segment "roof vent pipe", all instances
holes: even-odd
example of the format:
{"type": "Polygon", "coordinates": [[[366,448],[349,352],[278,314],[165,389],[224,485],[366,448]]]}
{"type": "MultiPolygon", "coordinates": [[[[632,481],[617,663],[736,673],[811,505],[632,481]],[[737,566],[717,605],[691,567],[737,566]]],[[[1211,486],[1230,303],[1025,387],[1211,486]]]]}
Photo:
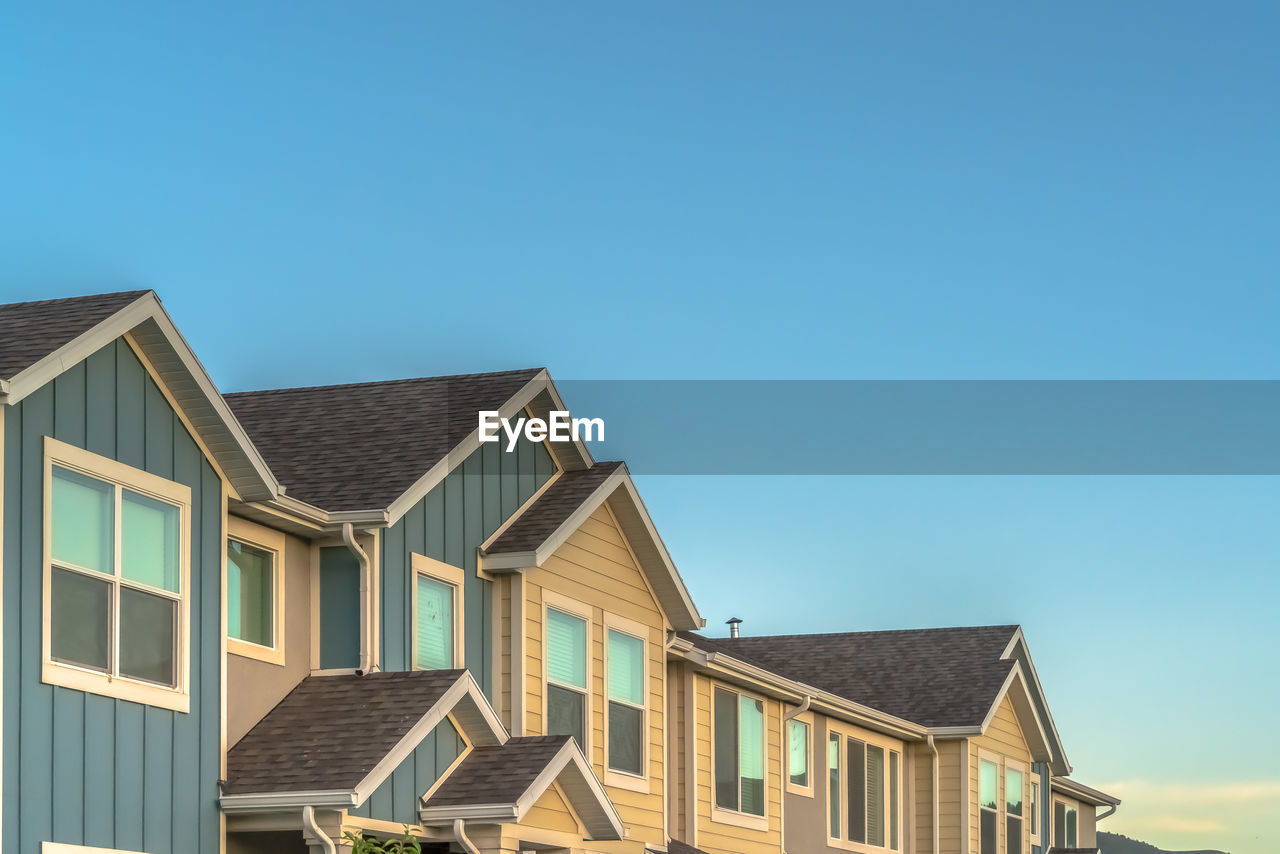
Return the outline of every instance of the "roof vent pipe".
{"type": "Polygon", "coordinates": [[[740,625],[743,621],[739,618],[733,617],[726,621],[729,627],[730,638],[738,638],[740,635],[740,625]]]}

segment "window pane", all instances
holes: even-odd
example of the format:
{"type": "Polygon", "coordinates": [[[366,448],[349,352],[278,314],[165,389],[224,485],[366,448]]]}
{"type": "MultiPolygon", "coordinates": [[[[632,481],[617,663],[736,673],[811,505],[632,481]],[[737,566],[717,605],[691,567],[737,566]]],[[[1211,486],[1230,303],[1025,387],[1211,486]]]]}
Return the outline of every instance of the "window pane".
{"type": "Polygon", "coordinates": [[[609,629],[608,636],[608,687],[610,699],[619,700],[636,705],[643,705],[644,645],[643,639],[609,629]]]}
{"type": "Polygon", "coordinates": [[[416,605],[416,639],[415,662],[417,667],[425,669],[448,669],[454,667],[454,602],[455,588],[420,573],[417,578],[416,605]]]}
{"type": "Polygon", "coordinates": [[[51,654],[54,659],[102,671],[108,670],[109,664],[111,583],[79,573],[53,568],[51,582],[51,654]]]}
{"type": "Polygon", "coordinates": [[[1022,817],[1023,811],[1023,776],[1021,771],[1012,769],[1006,768],[1005,779],[1006,814],[1022,817]]]}
{"type": "Polygon", "coordinates": [[[1030,831],[1032,835],[1037,835],[1039,826],[1039,783],[1033,780],[1030,787],[1029,812],[1030,831]]]}
{"type": "Polygon", "coordinates": [[[741,812],[763,816],[765,811],[764,798],[764,752],[763,701],[743,696],[739,698],[740,718],[740,744],[741,812]]]}
{"type": "Polygon", "coordinates": [[[610,768],[639,775],[643,774],[642,760],[643,718],[643,710],[635,707],[616,702],[609,702],[609,713],[608,763],[610,768]]]}
{"type": "Polygon", "coordinates": [[[177,601],[125,587],[120,589],[120,638],[119,669],[120,675],[171,686],[175,684],[175,630],[177,601]]]}
{"type": "Polygon", "coordinates": [[[55,466],[52,470],[52,557],[55,562],[65,563],[113,575],[113,488],[110,484],[55,466]]]}
{"type": "Polygon", "coordinates": [[[548,714],[547,735],[572,735],[585,752],[586,746],[584,734],[585,696],[581,693],[554,685],[548,685],[547,710],[548,714]]]}
{"type": "Polygon", "coordinates": [[[1053,811],[1053,844],[1065,847],[1066,831],[1065,805],[1060,802],[1054,802],[1053,811]]]}
{"type": "Polygon", "coordinates": [[[1006,817],[1006,854],[1021,854],[1022,850],[1022,818],[1010,815],[1006,817]]]}
{"type": "Polygon", "coordinates": [[[121,574],[127,579],[173,592],[179,592],[179,509],[175,506],[124,489],[122,501],[122,561],[121,574]]]}
{"type": "Polygon", "coordinates": [[[716,689],[714,695],[714,754],[715,794],[717,806],[734,810],[738,810],[738,741],[738,718],[737,695],[721,689],[716,689]]]}
{"type": "Polygon", "coordinates": [[[980,807],[993,810],[997,809],[998,770],[996,764],[982,759],[979,764],[979,799],[980,807]]]}
{"type": "Polygon", "coordinates": [[[900,782],[899,778],[900,772],[899,766],[900,758],[899,753],[891,751],[889,756],[890,760],[889,789],[889,803],[890,807],[889,824],[890,846],[894,851],[899,849],[900,782]]]}
{"type": "Polygon", "coordinates": [[[865,744],[855,739],[848,739],[847,747],[848,759],[848,769],[847,773],[848,787],[847,797],[848,807],[848,840],[863,843],[866,841],[866,773],[865,744]]]}
{"type": "Polygon", "coordinates": [[[839,735],[831,734],[828,741],[827,762],[829,778],[829,836],[834,839],[839,839],[841,831],[840,824],[840,744],[839,735]]]}
{"type": "Polygon", "coordinates": [[[867,810],[867,844],[883,847],[885,838],[884,827],[884,781],[885,751],[881,747],[870,745],[866,750],[867,810]]]}
{"type": "Polygon", "coordinates": [[[788,723],[788,770],[791,783],[800,786],[809,786],[807,761],[808,757],[808,726],[802,722],[793,720],[788,723]]]}
{"type": "Polygon", "coordinates": [[[980,854],[996,854],[998,830],[998,815],[994,810],[981,809],[980,814],[980,854]]]}
{"type": "Polygon", "coordinates": [[[1069,807],[1066,811],[1066,848],[1077,848],[1077,812],[1075,808],[1069,807]]]}
{"type": "Polygon", "coordinates": [[[273,553],[231,539],[228,543],[228,636],[269,647],[274,645],[273,623],[274,619],[274,557],[273,553]]]}
{"type": "Polygon", "coordinates": [[[548,677],[555,682],[580,688],[586,690],[587,625],[585,620],[554,609],[547,609],[548,677]]]}

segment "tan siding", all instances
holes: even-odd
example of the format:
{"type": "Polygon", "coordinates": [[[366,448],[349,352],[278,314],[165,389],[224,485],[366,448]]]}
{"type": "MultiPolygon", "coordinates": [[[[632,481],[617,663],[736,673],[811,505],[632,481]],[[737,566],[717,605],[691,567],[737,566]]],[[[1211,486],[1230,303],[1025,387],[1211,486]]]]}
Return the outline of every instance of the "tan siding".
{"type": "MultiPolygon", "coordinates": [[[[980,854],[979,843],[978,772],[979,752],[984,751],[1009,759],[1016,760],[1026,766],[1024,770],[1024,795],[1030,771],[1031,754],[1010,700],[1006,696],[1001,702],[985,733],[973,739],[968,753],[969,769],[969,837],[971,854],[980,854]]],[[[1029,823],[1024,815],[1022,826],[1022,851],[1030,851],[1030,838],[1029,823]]],[[[1004,814],[1002,809],[999,825],[1002,840],[1005,832],[1004,814]]],[[[1002,770],[1001,774],[1000,795],[1003,804],[1004,791],[1002,770]]],[[[1004,850],[1003,841],[999,849],[1004,850]]]]}
{"type": "Polygon", "coordinates": [[[556,786],[551,786],[538,800],[521,821],[523,825],[576,834],[578,830],[578,824],[556,786]]]}
{"type": "Polygon", "coordinates": [[[937,745],[939,752],[939,806],[940,854],[957,854],[961,851],[962,823],[962,811],[965,801],[961,791],[962,787],[963,759],[967,743],[963,741],[938,741],[937,745]]]}
{"type": "Polygon", "coordinates": [[[908,812],[914,812],[914,828],[915,852],[932,852],[933,841],[932,832],[932,820],[933,756],[926,747],[920,747],[914,751],[912,780],[913,784],[906,794],[909,805],[908,812]]]}

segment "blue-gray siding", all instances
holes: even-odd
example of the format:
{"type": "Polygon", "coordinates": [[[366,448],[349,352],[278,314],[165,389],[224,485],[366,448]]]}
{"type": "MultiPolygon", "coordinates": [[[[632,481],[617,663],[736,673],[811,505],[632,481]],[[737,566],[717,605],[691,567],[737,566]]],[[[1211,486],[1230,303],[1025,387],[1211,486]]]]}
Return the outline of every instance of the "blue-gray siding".
{"type": "Polygon", "coordinates": [[[362,806],[352,811],[355,815],[402,824],[417,824],[419,800],[462,752],[464,745],[454,726],[446,719],[429,734],[414,751],[370,797],[362,806]]]}
{"type": "Polygon", "coordinates": [[[544,445],[523,440],[509,454],[497,444],[482,445],[386,532],[381,553],[381,644],[383,669],[391,671],[411,669],[411,556],[414,552],[465,569],[465,663],[486,693],[490,693],[491,643],[491,583],[476,576],[477,547],[555,473],[555,463],[544,445]]]}
{"type": "Polygon", "coordinates": [[[319,569],[320,574],[319,603],[320,638],[319,661],[321,669],[355,668],[359,666],[360,646],[360,567],[357,558],[346,546],[320,548],[319,569]]]}
{"type": "Polygon", "coordinates": [[[16,405],[5,407],[4,598],[3,810],[4,852],[38,854],[42,840],[166,854],[211,854],[219,849],[219,819],[216,802],[220,763],[220,573],[223,542],[220,479],[127,344],[117,340],[16,405]],[[183,714],[43,684],[41,678],[43,439],[46,435],[184,484],[192,489],[191,713],[183,714]]]}

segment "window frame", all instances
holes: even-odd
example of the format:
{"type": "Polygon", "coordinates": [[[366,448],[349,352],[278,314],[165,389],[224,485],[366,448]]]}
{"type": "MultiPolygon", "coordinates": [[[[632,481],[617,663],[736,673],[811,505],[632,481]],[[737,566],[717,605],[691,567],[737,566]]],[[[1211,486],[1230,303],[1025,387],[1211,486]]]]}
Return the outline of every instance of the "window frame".
{"type": "Polygon", "coordinates": [[[816,728],[813,713],[806,712],[785,720],[784,733],[784,741],[786,746],[784,764],[784,783],[785,791],[811,798],[815,796],[815,785],[816,771],[814,759],[815,755],[815,736],[816,728]],[[808,786],[792,783],[790,763],[790,728],[793,723],[804,727],[806,731],[806,759],[808,775],[808,786]]]}
{"type": "Polygon", "coordinates": [[[283,533],[232,515],[227,515],[227,543],[224,547],[225,577],[229,580],[231,562],[225,552],[232,540],[268,552],[272,554],[272,572],[273,608],[272,645],[266,646],[231,636],[229,630],[229,617],[232,604],[228,593],[227,600],[227,623],[224,627],[228,653],[279,666],[285,665],[285,569],[283,564],[287,539],[283,533]]]}
{"type": "Polygon", "coordinates": [[[192,490],[185,485],[45,436],[43,453],[42,636],[42,683],[185,713],[190,711],[191,602],[192,490]],[[112,575],[57,563],[59,569],[111,582],[113,607],[108,621],[112,639],[107,673],[52,658],[52,582],[55,565],[52,552],[53,514],[53,470],[55,466],[111,485],[114,505],[112,532],[112,575]],[[166,686],[119,674],[119,590],[122,585],[121,567],[122,503],[123,489],[178,507],[178,592],[160,590],[134,582],[123,582],[126,588],[168,597],[177,603],[174,633],[174,657],[175,685],[166,686]]]}
{"type": "MultiPolygon", "coordinates": [[[[1000,827],[1005,837],[999,847],[1000,854],[1008,854],[1008,824],[1010,818],[1017,818],[1020,823],[1020,836],[1026,839],[1028,831],[1028,809],[1031,772],[1028,764],[1020,760],[1003,756],[1003,766],[999,777],[1001,792],[1000,806],[1002,814],[1000,827]],[[1008,774],[1010,770],[1020,773],[1022,780],[1022,790],[1020,794],[1022,802],[1022,814],[1018,816],[1010,816],[1007,809],[1009,801],[1008,794],[1008,774]]],[[[1030,841],[1027,845],[1021,846],[1019,854],[1030,854],[1030,841]]]]}
{"type": "Polygon", "coordinates": [[[974,794],[977,804],[977,819],[978,845],[976,854],[1003,854],[1004,831],[1002,824],[1004,813],[1003,756],[979,748],[977,759],[978,774],[975,780],[974,794]],[[988,810],[983,806],[981,790],[981,771],[983,763],[992,764],[995,769],[995,806],[993,810],[988,810]],[[995,814],[995,851],[985,852],[982,847],[982,816],[985,810],[995,814]]]}
{"type": "Polygon", "coordinates": [[[593,608],[582,602],[543,588],[542,592],[541,623],[542,636],[541,641],[541,729],[544,734],[549,730],[549,686],[554,685],[568,691],[580,692],[584,695],[583,716],[583,731],[585,744],[579,745],[588,762],[592,764],[593,733],[594,729],[593,681],[592,654],[595,641],[593,608]],[[550,658],[547,653],[548,637],[548,610],[556,610],[568,615],[584,620],[586,624],[585,642],[586,646],[585,675],[585,688],[558,683],[550,678],[550,658]]]}
{"type": "Polygon", "coordinates": [[[459,669],[465,667],[465,570],[418,553],[411,553],[411,616],[410,657],[412,670],[425,670],[419,664],[417,658],[418,636],[418,580],[421,575],[453,589],[453,654],[449,669],[459,669]]]}
{"type": "MultiPolygon", "coordinates": [[[[649,741],[651,692],[649,688],[651,647],[648,626],[606,611],[603,615],[603,646],[604,676],[602,702],[603,708],[604,784],[647,794],[651,792],[651,782],[649,772],[650,750],[649,741]],[[643,650],[642,661],[642,704],[638,705],[621,701],[625,705],[641,711],[641,774],[636,774],[610,766],[609,747],[610,715],[609,704],[614,701],[609,692],[609,635],[611,631],[641,640],[643,650]]],[[[590,626],[588,632],[588,654],[590,654],[590,626]]]]}
{"type": "Polygon", "coordinates": [[[1029,837],[1031,845],[1038,846],[1042,844],[1041,818],[1039,814],[1041,798],[1040,794],[1041,786],[1041,776],[1033,772],[1028,779],[1027,794],[1027,801],[1028,809],[1024,810],[1024,819],[1029,820],[1029,837]]]}
{"type": "Polygon", "coordinates": [[[903,854],[906,820],[906,761],[905,744],[899,740],[840,722],[827,720],[825,744],[829,745],[832,735],[838,736],[839,791],[838,795],[839,837],[831,836],[831,815],[832,809],[830,787],[829,747],[824,756],[823,774],[826,785],[825,825],[826,840],[828,847],[868,854],[903,854]],[[850,790],[850,775],[853,771],[848,760],[849,740],[861,742],[863,746],[863,765],[857,771],[863,777],[864,799],[869,807],[871,793],[865,785],[868,746],[884,750],[882,814],[885,841],[883,846],[849,840],[849,818],[848,801],[850,790]],[[892,815],[894,801],[891,789],[891,768],[893,754],[897,754],[898,770],[896,836],[899,848],[891,847],[895,836],[892,815]]]}
{"type": "Polygon", "coordinates": [[[711,736],[710,770],[711,774],[711,820],[718,823],[758,830],[767,830],[769,819],[770,764],[768,752],[768,739],[770,720],[768,699],[763,695],[726,684],[710,681],[709,686],[709,712],[711,736]],[[741,756],[742,737],[741,718],[741,701],[744,697],[762,703],[762,724],[763,814],[748,813],[741,810],[741,761],[738,762],[737,787],[739,794],[739,809],[732,809],[718,805],[715,794],[716,778],[716,749],[715,695],[718,690],[734,695],[737,714],[737,754],[741,756]]]}

